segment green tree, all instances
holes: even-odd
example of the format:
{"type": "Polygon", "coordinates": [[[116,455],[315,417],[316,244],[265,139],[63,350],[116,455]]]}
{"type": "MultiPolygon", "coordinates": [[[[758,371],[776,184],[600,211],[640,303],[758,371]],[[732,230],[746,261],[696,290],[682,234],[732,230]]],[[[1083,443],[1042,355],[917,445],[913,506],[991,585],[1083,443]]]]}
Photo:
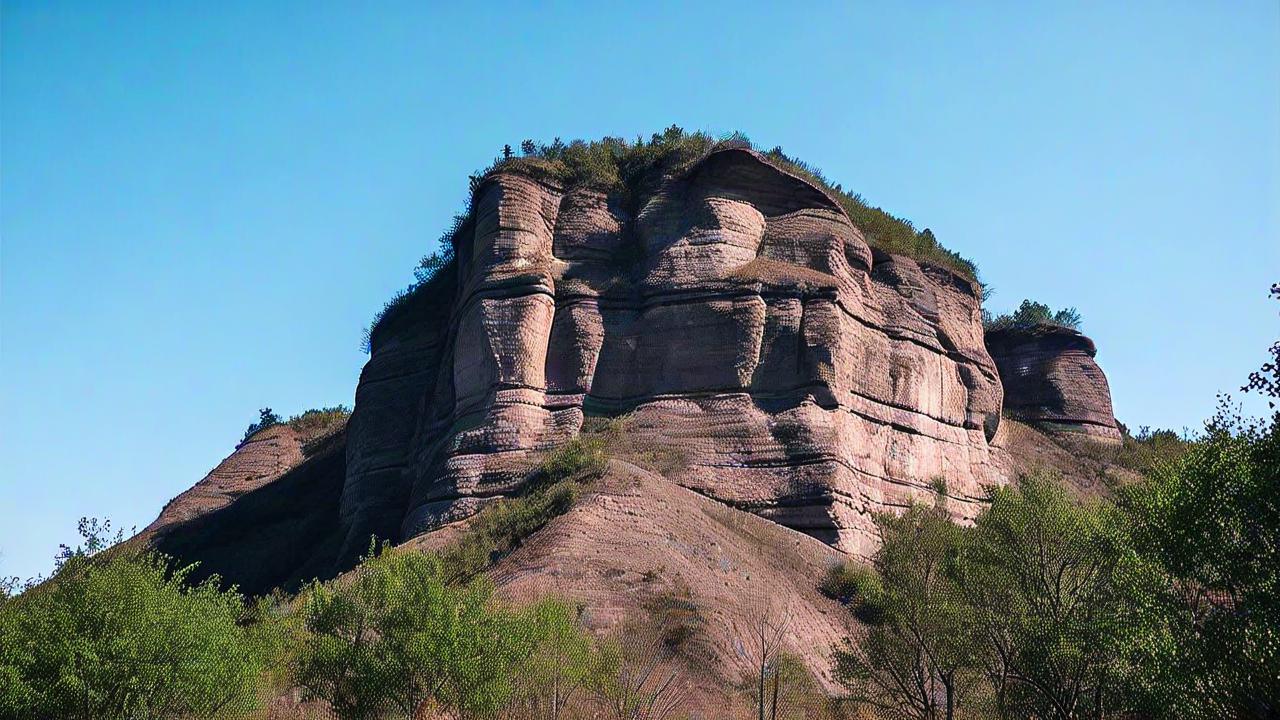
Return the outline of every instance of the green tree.
{"type": "Polygon", "coordinates": [[[1172,591],[1165,608],[1176,642],[1172,647],[1161,647],[1151,663],[1153,708],[1160,715],[1179,718],[1274,717],[1280,710],[1280,557],[1280,413],[1273,414],[1269,421],[1246,421],[1230,411],[1225,402],[1202,436],[1183,457],[1157,465],[1145,482],[1125,489],[1120,500],[1132,523],[1139,550],[1166,572],[1172,591]]]}
{"type": "Polygon", "coordinates": [[[494,714],[514,694],[514,670],[536,647],[537,614],[511,612],[492,599],[492,585],[482,575],[463,585],[450,585],[438,558],[413,551],[373,550],[352,577],[310,587],[303,611],[306,632],[296,664],[296,680],[310,698],[325,700],[341,719],[413,717],[433,703],[450,709],[459,719],[494,714]]]}
{"type": "Polygon", "coordinates": [[[596,680],[600,672],[600,660],[590,638],[582,628],[580,608],[558,600],[550,599],[538,603],[523,613],[522,618],[530,649],[529,654],[516,668],[513,674],[516,686],[515,695],[506,712],[512,717],[546,720],[559,720],[583,690],[596,680]]]}
{"type": "Polygon", "coordinates": [[[1016,485],[994,490],[989,507],[978,517],[959,564],[961,584],[974,611],[972,629],[983,636],[986,646],[982,658],[997,708],[1008,718],[1099,718],[1133,706],[1133,690],[1153,646],[1165,644],[1160,605],[1162,580],[1156,569],[1135,553],[1123,518],[1113,505],[1103,502],[1080,503],[1069,497],[1054,476],[1023,477],[1016,485]]]}
{"type": "Polygon", "coordinates": [[[838,679],[852,692],[852,698],[876,708],[882,716],[926,720],[955,717],[958,708],[970,702],[977,674],[979,645],[972,630],[974,614],[956,581],[956,567],[965,533],[939,508],[914,505],[899,517],[886,513],[875,518],[882,543],[873,560],[881,580],[878,586],[863,580],[857,583],[859,615],[872,621],[860,643],[848,643],[836,653],[838,679]]]}
{"type": "Polygon", "coordinates": [[[260,431],[273,426],[281,424],[284,420],[269,407],[260,409],[260,416],[258,421],[250,424],[246,430],[241,442],[247,441],[253,435],[260,431]]]}
{"type": "Polygon", "coordinates": [[[194,565],[175,569],[162,555],[118,553],[108,558],[71,555],[54,578],[0,605],[0,717],[89,719],[235,717],[259,703],[258,687],[274,647],[263,616],[248,612],[235,589],[220,590],[216,576],[192,587],[185,582],[194,565]]]}
{"type": "MultiPolygon", "coordinates": [[[[1268,351],[1271,358],[1262,365],[1260,369],[1251,373],[1246,384],[1241,389],[1247,392],[1256,392],[1268,398],[1270,407],[1275,409],[1275,400],[1280,398],[1280,339],[1272,344],[1268,351]]],[[[1280,300],[1280,282],[1271,286],[1269,296],[1273,299],[1280,300]]]]}
{"type": "MultiPolygon", "coordinates": [[[[1138,549],[1165,572],[1171,583],[1165,609],[1174,642],[1157,650],[1149,664],[1149,709],[1152,716],[1173,718],[1274,717],[1280,714],[1280,565],[1280,411],[1274,411],[1276,398],[1280,398],[1280,341],[1269,347],[1270,360],[1250,376],[1243,390],[1268,397],[1273,412],[1268,420],[1244,420],[1225,396],[1203,435],[1184,452],[1156,463],[1145,482],[1123,489],[1120,500],[1133,526],[1138,549]]],[[[1271,298],[1280,299],[1280,283],[1270,287],[1271,298]]]]}
{"type": "Polygon", "coordinates": [[[988,330],[1012,328],[1026,329],[1042,325],[1056,326],[1079,330],[1082,320],[1080,313],[1073,307],[1064,308],[1055,312],[1048,305],[1027,299],[1011,314],[1004,314],[997,316],[984,315],[984,324],[988,330]]]}

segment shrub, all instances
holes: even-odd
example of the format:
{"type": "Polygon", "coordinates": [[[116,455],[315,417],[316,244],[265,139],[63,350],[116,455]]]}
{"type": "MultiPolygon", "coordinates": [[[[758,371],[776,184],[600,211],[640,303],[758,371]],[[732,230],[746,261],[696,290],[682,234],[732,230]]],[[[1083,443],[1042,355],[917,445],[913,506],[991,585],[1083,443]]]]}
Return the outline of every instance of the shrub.
{"type": "Polygon", "coordinates": [[[577,499],[583,484],[595,479],[604,471],[606,458],[603,438],[578,436],[562,447],[548,454],[527,483],[522,494],[496,500],[474,516],[463,536],[443,553],[443,559],[451,579],[471,578],[521,545],[524,540],[556,517],[568,511],[577,499]]]}
{"type": "Polygon", "coordinates": [[[245,432],[241,442],[246,442],[253,435],[267,428],[282,424],[282,418],[270,408],[263,408],[259,410],[260,416],[258,421],[249,425],[245,432]]]}
{"type": "Polygon", "coordinates": [[[473,517],[466,531],[459,540],[442,553],[451,580],[461,580],[475,576],[501,558],[521,546],[524,540],[556,517],[568,511],[577,498],[578,488],[573,481],[563,481],[520,496],[496,500],[473,517]]]}
{"type": "Polygon", "coordinates": [[[351,410],[343,405],[308,410],[289,418],[286,423],[298,436],[303,445],[304,454],[310,454],[323,438],[327,437],[350,417],[351,410]]]}
{"type": "Polygon", "coordinates": [[[854,609],[856,614],[862,612],[864,607],[873,614],[883,589],[878,575],[872,567],[852,560],[833,565],[828,570],[819,587],[822,593],[854,609]]]}
{"type": "Polygon", "coordinates": [[[598,475],[604,471],[607,460],[606,438],[596,435],[584,435],[577,435],[564,445],[548,454],[539,466],[538,474],[543,480],[552,482],[598,475]]]}
{"type": "Polygon", "coordinates": [[[1079,312],[1073,307],[1061,309],[1055,312],[1047,305],[1027,299],[1023,301],[1017,310],[1012,313],[992,316],[984,310],[983,319],[984,327],[987,331],[1009,329],[1029,329],[1039,326],[1053,326],[1079,330],[1082,320],[1079,312]]]}
{"type": "Polygon", "coordinates": [[[75,719],[233,717],[257,705],[259,684],[274,648],[263,616],[249,614],[235,589],[220,590],[216,576],[194,587],[185,582],[194,566],[174,568],[167,557],[150,553],[134,556],[121,554],[105,559],[80,555],[69,557],[52,580],[0,605],[0,717],[53,717],[75,719]]]}
{"type": "MultiPolygon", "coordinates": [[[[1120,445],[1114,448],[1094,443],[1088,443],[1093,451],[1104,455],[1108,461],[1136,472],[1147,473],[1164,463],[1176,462],[1194,447],[1197,441],[1188,434],[1184,435],[1168,429],[1152,429],[1146,426],[1141,427],[1136,435],[1130,434],[1127,428],[1121,426],[1122,440],[1120,445]]],[[[1072,450],[1080,451],[1080,447],[1072,450]]]]}

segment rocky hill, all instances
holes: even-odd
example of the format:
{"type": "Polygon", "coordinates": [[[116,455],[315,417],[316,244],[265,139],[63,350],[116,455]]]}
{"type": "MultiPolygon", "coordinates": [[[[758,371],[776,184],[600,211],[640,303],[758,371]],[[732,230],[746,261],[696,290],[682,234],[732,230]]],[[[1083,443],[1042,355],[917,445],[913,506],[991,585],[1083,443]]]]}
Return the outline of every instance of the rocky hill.
{"type": "Polygon", "coordinates": [[[487,505],[521,492],[541,459],[602,418],[618,418],[625,444],[581,502],[495,562],[489,573],[514,598],[553,592],[582,602],[590,627],[602,633],[638,622],[681,626],[681,654],[701,687],[726,687],[739,678],[743,658],[732,640],[762,606],[793,616],[785,644],[827,683],[830,645],[850,633],[851,616],[816,590],[825,570],[848,555],[867,556],[877,546],[871,514],[919,503],[940,504],[959,520],[974,516],[987,486],[1001,484],[1044,457],[1069,455],[1050,438],[1002,414],[1042,427],[1073,428],[1103,440],[1118,437],[1107,385],[1086,337],[1058,331],[983,336],[980,285],[963,269],[888,251],[853,220],[845,198],[806,172],[744,146],[715,146],[672,172],[646,174],[619,193],[502,165],[477,180],[470,210],[451,237],[447,261],[370,329],[370,357],[358,383],[354,413],[305,447],[286,425],[262,430],[167,508],[144,535],[155,546],[258,593],[350,569],[372,536],[424,548],[443,548],[487,505]]]}

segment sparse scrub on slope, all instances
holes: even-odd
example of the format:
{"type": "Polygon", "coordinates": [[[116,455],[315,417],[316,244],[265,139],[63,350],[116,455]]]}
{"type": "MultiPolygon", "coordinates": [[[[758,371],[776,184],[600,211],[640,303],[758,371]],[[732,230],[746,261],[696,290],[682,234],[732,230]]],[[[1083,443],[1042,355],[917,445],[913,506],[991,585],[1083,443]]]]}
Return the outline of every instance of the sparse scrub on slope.
{"type": "Polygon", "coordinates": [[[442,553],[444,564],[451,578],[462,579],[473,577],[521,545],[524,540],[556,517],[568,511],[579,496],[583,485],[599,476],[603,471],[607,460],[603,438],[596,436],[579,436],[546,456],[520,495],[496,500],[473,517],[461,538],[442,553]]]}

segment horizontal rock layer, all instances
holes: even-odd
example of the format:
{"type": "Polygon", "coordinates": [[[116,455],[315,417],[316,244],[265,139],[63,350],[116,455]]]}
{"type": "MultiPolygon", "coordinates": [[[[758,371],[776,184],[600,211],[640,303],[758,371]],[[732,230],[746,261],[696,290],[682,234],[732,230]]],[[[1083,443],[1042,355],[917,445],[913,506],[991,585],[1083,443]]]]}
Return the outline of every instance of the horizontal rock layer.
{"type": "Polygon", "coordinates": [[[719,150],[684,174],[632,195],[628,204],[591,190],[566,190],[516,174],[498,173],[477,189],[472,218],[460,234],[453,265],[375,334],[350,423],[341,514],[348,552],[366,545],[370,534],[403,540],[473,512],[484,500],[517,490],[536,453],[571,439],[587,416],[632,413],[629,430],[662,441],[684,460],[668,478],[707,496],[776,520],[850,551],[867,553],[873,545],[869,513],[933,495],[945,478],[949,506],[957,516],[972,516],[983,485],[1002,481],[1005,462],[988,444],[999,424],[1002,390],[995,366],[984,347],[977,292],[971,281],[909,259],[873,251],[836,203],[818,188],[771,165],[750,150],[719,150]]]}
{"type": "Polygon", "coordinates": [[[986,334],[986,344],[998,368],[1005,394],[1004,409],[1009,416],[1038,426],[1047,430],[1079,433],[1098,440],[1118,441],[1121,437],[1113,412],[1111,396],[1107,379],[1095,360],[1096,348],[1092,340],[1073,329],[1050,325],[1042,325],[1031,328],[1012,328],[992,331],[986,334]]]}

